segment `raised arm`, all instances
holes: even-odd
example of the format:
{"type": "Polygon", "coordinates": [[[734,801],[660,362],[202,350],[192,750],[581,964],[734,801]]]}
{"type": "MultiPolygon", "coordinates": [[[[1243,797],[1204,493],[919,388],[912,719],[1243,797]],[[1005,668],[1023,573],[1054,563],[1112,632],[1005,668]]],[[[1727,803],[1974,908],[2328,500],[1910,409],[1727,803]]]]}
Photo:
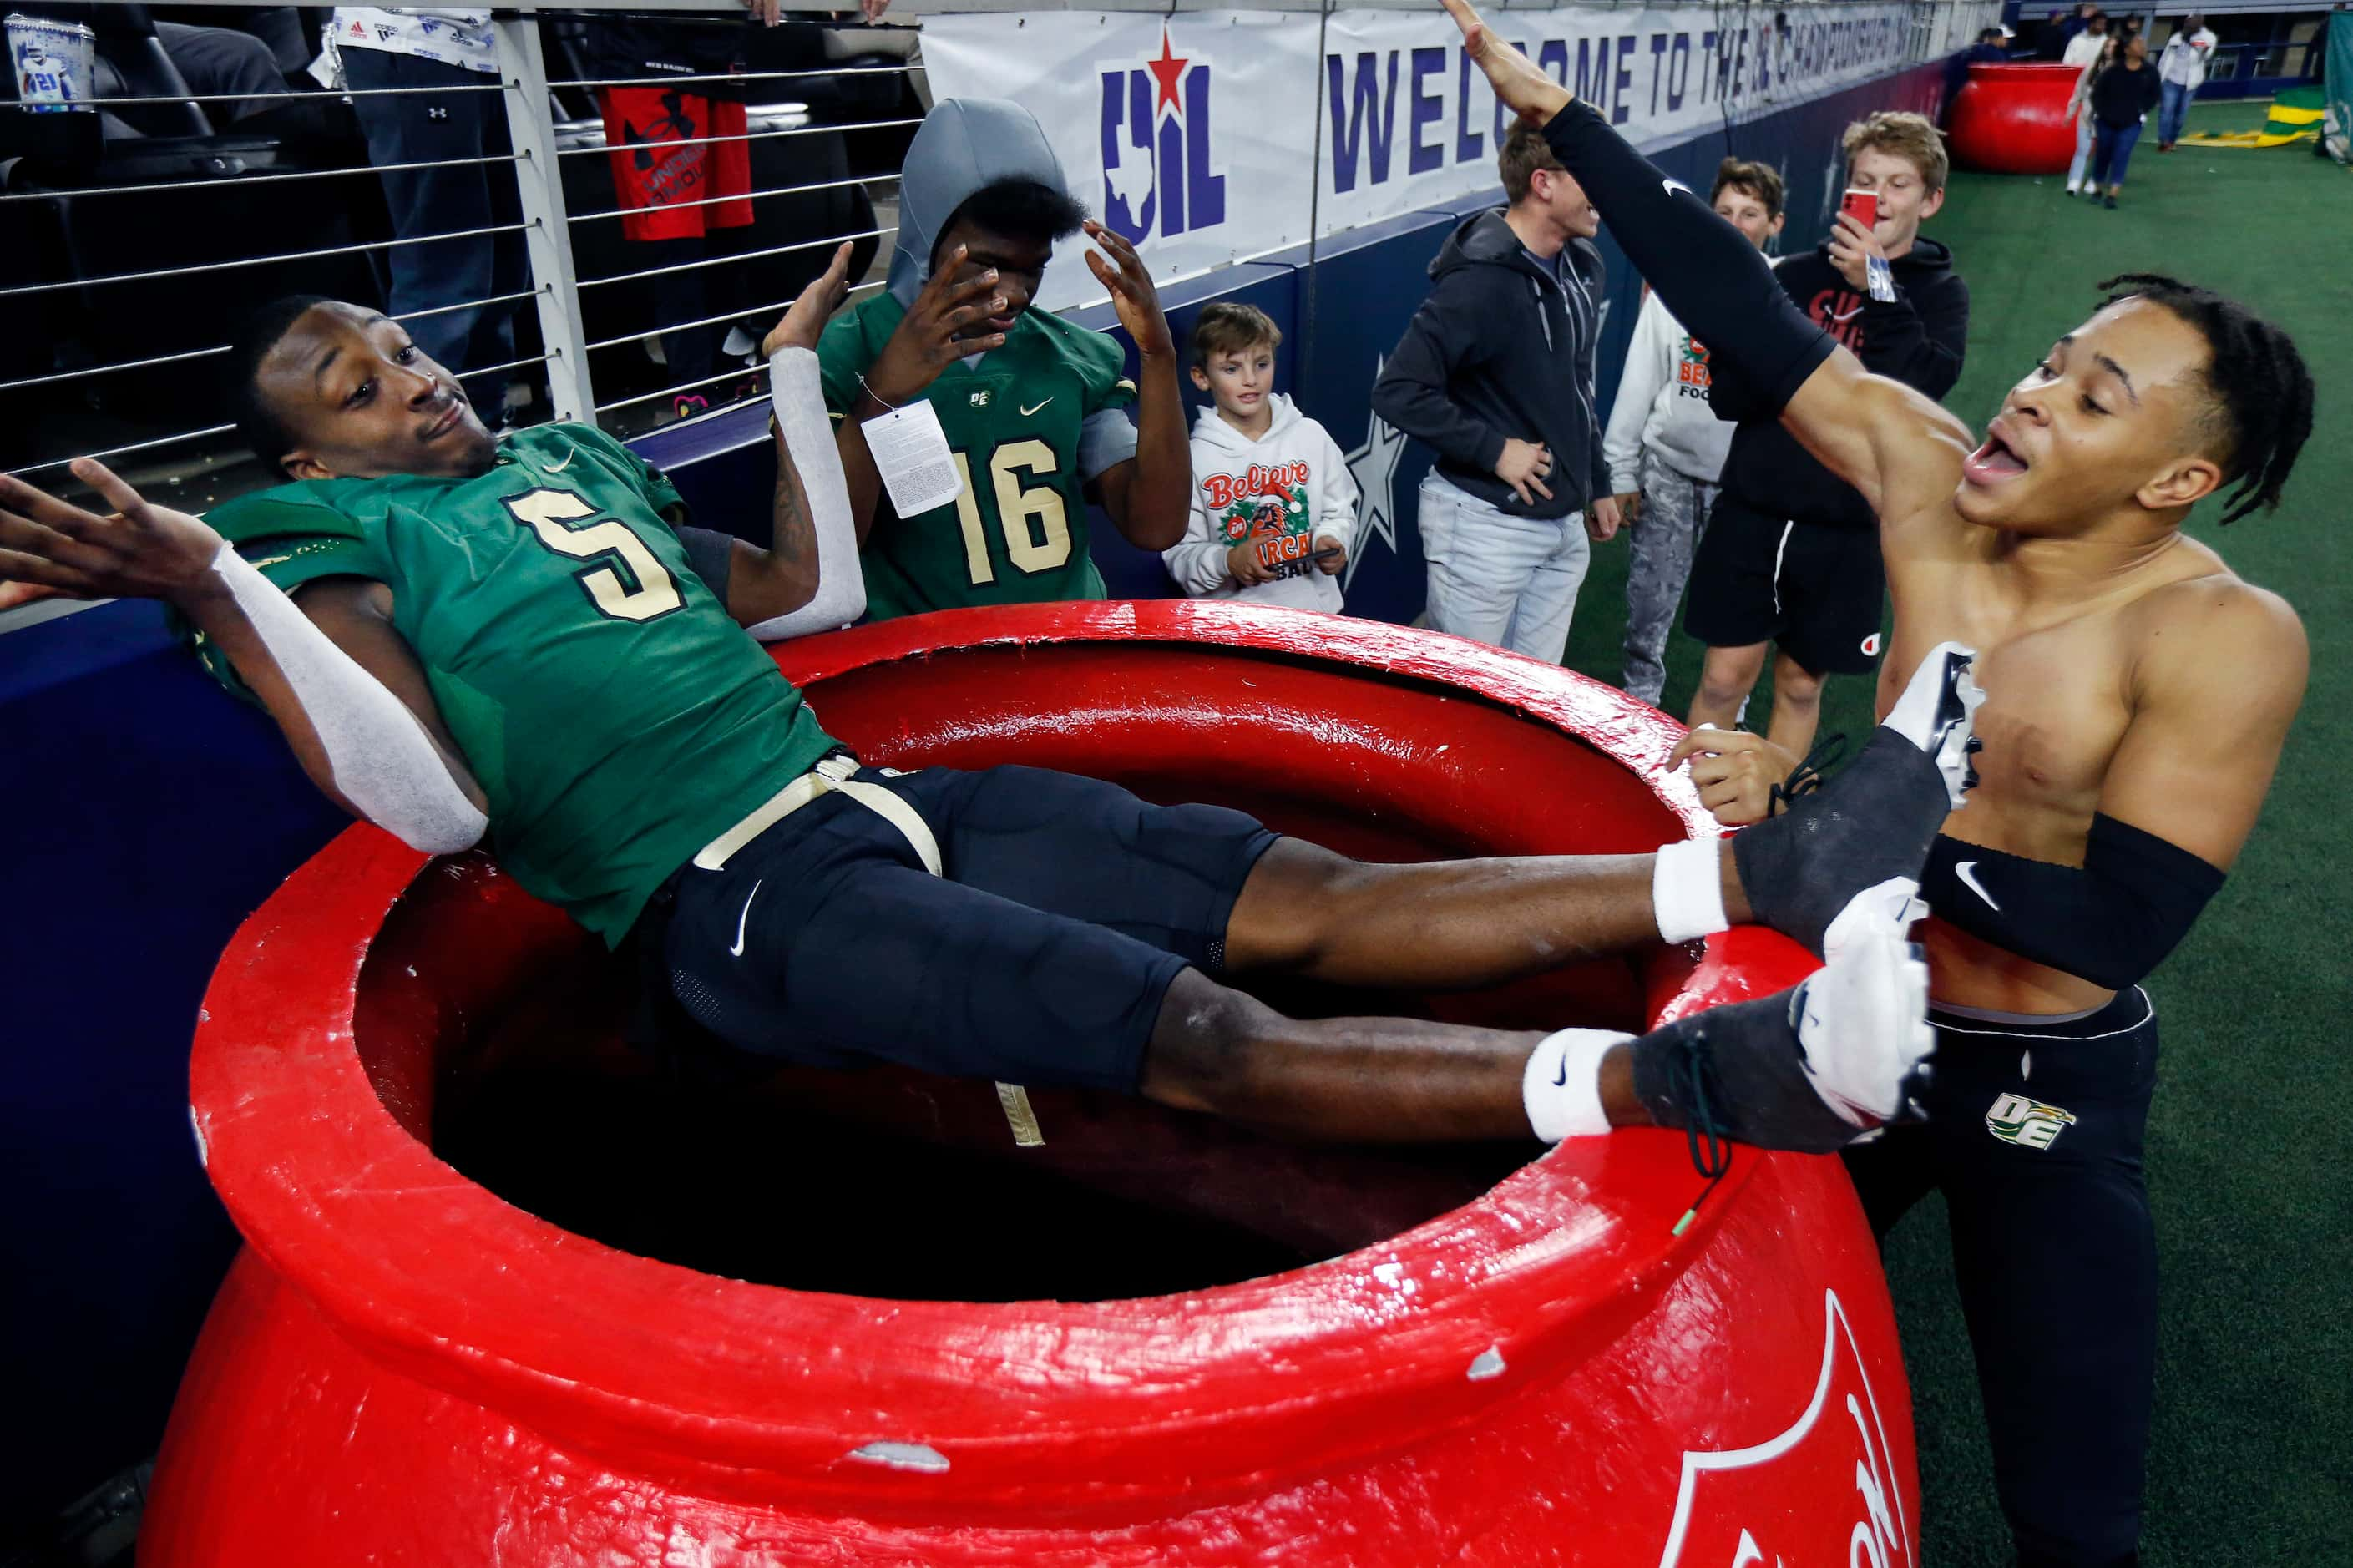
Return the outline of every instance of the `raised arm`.
{"type": "Polygon", "coordinates": [[[856,538],[861,547],[870,534],[884,489],[862,430],[864,422],[921,399],[939,374],[960,358],[1003,346],[1004,333],[966,334],[969,328],[1006,307],[995,268],[966,270],[967,247],[959,245],[944,258],[871,363],[856,367],[855,395],[843,398],[847,410],[836,431],[837,455],[845,481],[856,538]]]}
{"type": "Polygon", "coordinates": [[[102,517],[0,477],[0,580],[69,597],[155,597],[174,605],[232,665],[278,723],[308,776],[347,809],[428,853],[452,852],[477,843],[487,826],[485,796],[448,736],[413,653],[391,624],[388,589],[353,578],[324,580],[304,590],[300,606],[237,554],[221,536],[196,518],[150,504],[100,464],[83,458],[72,469],[117,510],[102,517]]]}
{"type": "Polygon", "coordinates": [[[1464,34],[1466,53],[1482,68],[1500,102],[1544,129],[1550,147],[1599,207],[1621,247],[1684,328],[1708,347],[1720,378],[1740,388],[1738,415],[1752,417],[1778,416],[1818,458],[1861,491],[1885,522],[1907,516],[1948,496],[1971,443],[1964,427],[1932,401],[1895,383],[1872,376],[1789,300],[1761,254],[1700,199],[1640,155],[1599,116],[1484,26],[1469,0],[1441,0],[1464,34]]]}
{"type": "Polygon", "coordinates": [[[776,465],[769,542],[766,548],[733,541],[724,598],[731,616],[760,640],[774,641],[846,626],[864,612],[866,598],[849,490],[828,414],[815,348],[828,319],[847,295],[846,273],[850,246],[840,246],[826,273],[807,286],[761,347],[770,361],[776,465]]]}
{"type": "Polygon", "coordinates": [[[1138,349],[1136,450],[1134,457],[1106,468],[1097,480],[1105,511],[1130,543],[1140,549],[1164,551],[1183,542],[1193,500],[1190,454],[1172,335],[1148,268],[1133,244],[1113,230],[1090,219],[1084,232],[1103,248],[1085,252],[1086,262],[1096,279],[1109,290],[1115,313],[1138,349]]]}

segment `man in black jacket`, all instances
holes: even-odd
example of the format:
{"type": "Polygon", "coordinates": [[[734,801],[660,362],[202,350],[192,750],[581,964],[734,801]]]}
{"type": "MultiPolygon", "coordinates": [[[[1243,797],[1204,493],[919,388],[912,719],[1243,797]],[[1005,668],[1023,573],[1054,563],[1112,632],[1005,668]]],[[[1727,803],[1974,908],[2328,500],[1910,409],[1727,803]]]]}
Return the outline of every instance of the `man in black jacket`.
{"type": "Polygon", "coordinates": [[[1519,126],[1504,141],[1498,161],[1510,206],[1469,218],[1448,240],[1430,268],[1434,287],[1386,364],[1372,397],[1378,416],[1436,449],[1438,460],[1420,488],[1418,521],[1429,571],[1428,621],[1431,626],[1557,663],[1564,655],[1576,595],[1588,566],[1591,540],[1608,540],[1620,526],[1595,411],[1596,352],[1604,288],[1602,256],[1592,242],[1600,218],[1533,127],[1519,126]]]}
{"type": "MultiPolygon", "coordinates": [[[[1869,673],[1879,656],[1884,583],[1873,516],[1861,494],[1812,458],[1767,410],[1735,434],[1719,496],[1694,563],[1684,628],[1708,648],[1688,722],[1731,729],[1776,644],[1770,741],[1800,757],[1810,748],[1818,724],[1822,680],[1831,673],[1869,673]]],[[[1776,273],[1790,298],[1867,367],[1939,400],[1959,377],[1969,300],[1946,247],[1918,235],[1921,223],[1942,206],[1948,163],[1934,125],[1918,114],[1882,111],[1849,127],[1844,135],[1849,188],[1874,193],[1878,221],[1868,228],[1844,211],[1820,249],[1781,259],[1776,273]]],[[[1739,400],[1718,397],[1718,416],[1739,418],[1739,400]]]]}

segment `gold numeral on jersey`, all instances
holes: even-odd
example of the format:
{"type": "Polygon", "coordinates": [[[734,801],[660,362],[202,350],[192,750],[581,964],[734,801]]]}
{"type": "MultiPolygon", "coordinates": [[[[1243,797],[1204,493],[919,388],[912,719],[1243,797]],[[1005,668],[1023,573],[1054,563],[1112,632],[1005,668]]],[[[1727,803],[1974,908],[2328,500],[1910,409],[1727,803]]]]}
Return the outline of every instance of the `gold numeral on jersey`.
{"type": "Polygon", "coordinates": [[[965,553],[970,582],[976,585],[993,583],[995,576],[993,563],[989,555],[974,488],[967,456],[960,451],[952,454],[962,484],[955,503],[965,553]]]}
{"type": "Polygon", "coordinates": [[[1071,554],[1071,542],[1061,495],[1049,484],[1024,489],[1014,476],[1016,468],[1050,476],[1058,466],[1052,450],[1043,440],[1030,439],[1000,446],[992,456],[991,471],[1000,524],[1004,531],[1008,556],[1018,569],[1031,574],[1063,565],[1071,554]]]}
{"type": "Polygon", "coordinates": [[[684,603],[671,574],[635,532],[617,520],[606,519],[586,527],[571,527],[573,521],[596,517],[596,509],[575,493],[545,487],[505,500],[505,506],[518,521],[531,528],[541,544],[557,553],[578,560],[612,559],[575,577],[599,611],[609,617],[634,622],[647,621],[681,608],[684,603]]]}
{"type": "MultiPolygon", "coordinates": [[[[1052,448],[1043,440],[1033,438],[1001,445],[992,452],[989,467],[995,503],[1009,561],[1020,572],[1032,574],[1061,566],[1069,560],[1072,544],[1062,495],[1050,484],[1024,488],[1016,471],[1050,475],[1060,467],[1052,448]]],[[[993,584],[995,574],[966,454],[952,453],[962,482],[955,504],[971,584],[993,584]]]]}

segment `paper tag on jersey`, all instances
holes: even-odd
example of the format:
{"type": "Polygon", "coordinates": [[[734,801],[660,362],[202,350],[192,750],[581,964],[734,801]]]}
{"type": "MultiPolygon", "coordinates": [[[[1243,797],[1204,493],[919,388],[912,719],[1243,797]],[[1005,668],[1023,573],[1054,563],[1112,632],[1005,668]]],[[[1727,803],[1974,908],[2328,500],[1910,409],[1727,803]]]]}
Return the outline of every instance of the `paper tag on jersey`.
{"type": "Polygon", "coordinates": [[[866,442],[897,514],[909,519],[955,500],[964,487],[935,408],[927,401],[920,401],[862,422],[866,442]]]}

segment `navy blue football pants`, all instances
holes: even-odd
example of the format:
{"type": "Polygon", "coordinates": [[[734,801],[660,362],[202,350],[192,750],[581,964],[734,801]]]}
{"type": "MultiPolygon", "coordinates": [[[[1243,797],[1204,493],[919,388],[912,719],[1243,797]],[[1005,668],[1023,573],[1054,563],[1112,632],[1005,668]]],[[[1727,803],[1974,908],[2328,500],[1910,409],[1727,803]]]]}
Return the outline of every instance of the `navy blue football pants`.
{"type": "Polygon", "coordinates": [[[2092,1014],[2064,1021],[1933,1009],[1939,1042],[1923,1123],[1900,1126],[1844,1155],[1875,1233],[1881,1237],[1931,1188],[1946,1195],[1956,1276],[1977,1363],[2001,1504],[2014,1532],[2021,1568],[2135,1565],[2152,1400],[2157,1312],[2156,1240],[2143,1176],[2143,1140],[2159,1054],[2153,1007],[2137,986],[2092,1014]]]}
{"type": "Polygon", "coordinates": [[[1003,766],[976,771],[933,768],[891,776],[868,769],[858,776],[901,797],[935,837],[944,873],[933,876],[900,827],[845,794],[826,794],[767,828],[713,871],[689,865],[667,884],[657,916],[668,987],[697,1026],[747,1057],[839,1068],[891,1062],[945,1076],[1134,1092],[1166,993],[1182,970],[1222,971],[1227,921],[1251,868],[1276,837],[1242,812],[1208,805],[1153,805],[1110,782],[1035,768],[1003,766]]]}

